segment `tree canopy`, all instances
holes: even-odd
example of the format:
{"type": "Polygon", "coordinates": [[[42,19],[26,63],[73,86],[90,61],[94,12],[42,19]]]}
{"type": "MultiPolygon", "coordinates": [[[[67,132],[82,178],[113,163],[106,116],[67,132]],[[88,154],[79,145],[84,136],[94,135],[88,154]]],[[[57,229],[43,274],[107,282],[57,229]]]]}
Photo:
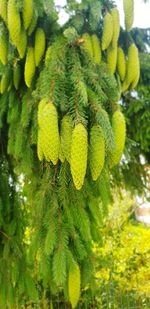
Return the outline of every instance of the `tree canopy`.
{"type": "Polygon", "coordinates": [[[148,109],[149,83],[149,71],[147,65],[148,54],[143,41],[148,45],[149,39],[148,32],[136,29],[131,31],[134,14],[134,1],[124,1],[124,7],[126,30],[120,29],[119,14],[114,1],[84,0],[79,3],[74,0],[68,1],[64,9],[69,13],[69,19],[62,27],[58,22],[58,10],[53,1],[41,0],[0,0],[0,168],[1,172],[0,185],[0,273],[0,307],[13,308],[29,304],[37,306],[53,306],[59,297],[60,305],[65,303],[75,309],[78,302],[82,302],[80,295],[86,291],[94,298],[95,284],[95,263],[97,256],[93,249],[93,243],[100,245],[102,241],[100,226],[108,213],[108,207],[113,201],[113,190],[116,185],[120,188],[124,187],[124,181],[130,191],[143,192],[143,177],[144,171],[140,158],[142,154],[148,163],[149,141],[149,130],[146,124],[149,119],[148,109]],[[137,87],[140,75],[139,55],[138,47],[141,53],[141,64],[142,72],[139,86],[137,87]],[[124,160],[121,159],[124,150],[124,160]],[[132,171],[133,177],[129,177],[132,171]]]}

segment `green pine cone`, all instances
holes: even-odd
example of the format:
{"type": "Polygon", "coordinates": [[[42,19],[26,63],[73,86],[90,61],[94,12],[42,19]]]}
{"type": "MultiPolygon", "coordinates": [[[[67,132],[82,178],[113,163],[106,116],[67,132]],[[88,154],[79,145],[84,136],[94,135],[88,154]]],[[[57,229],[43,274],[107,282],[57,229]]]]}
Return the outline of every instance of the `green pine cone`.
{"type": "Polygon", "coordinates": [[[47,103],[45,106],[44,100],[40,105],[40,113],[38,117],[39,128],[41,132],[41,147],[44,155],[47,161],[52,161],[53,164],[56,165],[59,157],[60,143],[59,131],[58,126],[58,116],[56,108],[53,103],[47,103]]]}
{"type": "Polygon", "coordinates": [[[140,67],[137,73],[137,75],[133,81],[130,86],[130,90],[131,90],[135,89],[139,81],[140,75],[140,67]]]}
{"type": "Polygon", "coordinates": [[[18,90],[21,78],[21,68],[19,64],[18,63],[14,66],[13,75],[13,81],[15,89],[18,90]]]}
{"type": "Polygon", "coordinates": [[[103,27],[102,40],[102,51],[106,50],[109,46],[112,40],[113,36],[113,22],[112,15],[110,13],[106,13],[106,15],[104,17],[103,27]]]}
{"type": "Polygon", "coordinates": [[[76,264],[73,269],[69,271],[68,285],[69,299],[71,303],[73,309],[76,308],[77,305],[80,297],[80,288],[81,282],[80,273],[80,269],[78,265],[79,264],[76,264]]]}
{"type": "Polygon", "coordinates": [[[91,129],[90,134],[90,153],[89,157],[90,167],[93,181],[94,180],[95,182],[100,175],[104,165],[105,157],[105,144],[104,137],[102,131],[102,130],[98,125],[94,125],[91,129]]]}
{"type": "Polygon", "coordinates": [[[93,50],[91,37],[88,33],[84,33],[82,36],[83,42],[83,44],[81,45],[83,49],[89,56],[89,57],[93,58],[93,50]]]}
{"type": "Polygon", "coordinates": [[[0,0],[0,15],[6,24],[7,24],[7,0],[0,0]]]}
{"type": "Polygon", "coordinates": [[[126,81],[129,86],[137,77],[138,75],[139,77],[140,66],[139,61],[139,57],[138,50],[135,44],[133,43],[132,43],[129,48],[128,51],[128,55],[127,70],[126,81]]]}
{"type": "Polygon", "coordinates": [[[101,60],[101,51],[100,42],[97,36],[98,35],[93,34],[91,37],[93,49],[93,53],[94,61],[96,64],[100,64],[101,60]]]}
{"type": "Polygon", "coordinates": [[[71,154],[71,173],[73,178],[74,184],[77,190],[80,190],[83,185],[86,172],[87,164],[87,154],[88,148],[87,131],[84,126],[80,123],[78,123],[75,127],[73,131],[72,137],[71,154]]]}
{"type": "Polygon", "coordinates": [[[47,66],[51,56],[51,50],[52,52],[51,46],[49,46],[46,51],[45,58],[45,65],[47,66]]]}
{"type": "Polygon", "coordinates": [[[37,152],[38,158],[41,162],[44,158],[43,148],[43,136],[41,126],[42,126],[43,116],[43,110],[45,105],[47,104],[48,100],[46,99],[42,99],[39,104],[38,109],[38,127],[39,125],[38,132],[37,148],[37,152]]]}
{"type": "Polygon", "coordinates": [[[42,132],[40,128],[38,129],[38,133],[37,148],[37,153],[39,161],[41,161],[45,158],[44,157],[42,146],[42,132]]]}
{"type": "Polygon", "coordinates": [[[7,39],[6,35],[4,31],[3,30],[0,34],[0,60],[4,66],[5,64],[6,66],[7,62],[8,46],[7,39]]]}
{"type": "Polygon", "coordinates": [[[27,53],[25,64],[25,68],[24,72],[25,82],[28,88],[29,87],[30,89],[31,85],[35,72],[35,64],[34,53],[34,49],[31,47],[29,47],[27,53]]]}
{"type": "Polygon", "coordinates": [[[117,111],[114,112],[112,119],[112,126],[114,134],[115,142],[115,151],[111,154],[110,159],[110,166],[112,167],[116,165],[120,162],[123,152],[125,143],[126,135],[126,125],[125,121],[124,116],[121,112],[117,110],[117,111]]]}
{"type": "Polygon", "coordinates": [[[11,84],[12,76],[12,71],[10,67],[6,68],[6,69],[2,76],[1,83],[1,94],[5,93],[9,88],[10,84],[11,84]]]}
{"type": "Polygon", "coordinates": [[[128,33],[131,29],[133,24],[134,18],[134,0],[123,0],[123,4],[125,17],[125,26],[128,33]]]}
{"type": "Polygon", "coordinates": [[[27,46],[27,34],[25,30],[26,29],[22,29],[20,33],[20,39],[18,43],[17,44],[17,49],[20,57],[22,60],[25,56],[25,54],[27,46]]]}
{"type": "Polygon", "coordinates": [[[108,48],[107,53],[107,63],[111,73],[114,74],[116,70],[117,60],[117,44],[114,48],[111,46],[108,48]]]}
{"type": "Polygon", "coordinates": [[[112,46],[114,49],[116,45],[117,45],[120,32],[120,18],[118,9],[116,7],[114,8],[113,8],[111,12],[113,23],[113,31],[112,42],[112,46]]]}
{"type": "Polygon", "coordinates": [[[124,81],[126,73],[126,61],[124,52],[122,48],[120,47],[118,47],[117,60],[117,68],[121,81],[124,81]]]}
{"type": "Polygon", "coordinates": [[[46,40],[45,39],[45,34],[42,28],[38,28],[36,31],[35,38],[35,47],[34,51],[35,55],[35,62],[36,66],[38,66],[40,62],[45,51],[46,40]]]}
{"type": "Polygon", "coordinates": [[[33,0],[24,0],[23,3],[23,17],[24,27],[26,31],[29,27],[30,26],[33,15],[33,0]]]}
{"type": "Polygon", "coordinates": [[[61,142],[62,152],[67,161],[70,163],[71,155],[71,151],[72,135],[72,121],[70,116],[69,115],[65,115],[62,120],[61,123],[61,142]]]}
{"type": "Polygon", "coordinates": [[[43,112],[43,110],[45,106],[48,102],[49,101],[45,98],[41,100],[38,106],[38,116],[37,114],[38,118],[38,125],[41,126],[42,126],[43,112]]]}
{"type": "Polygon", "coordinates": [[[8,0],[8,7],[7,11],[8,17],[8,28],[11,40],[16,47],[20,39],[21,23],[20,15],[18,9],[16,0],[8,0]]]}
{"type": "Polygon", "coordinates": [[[28,29],[28,35],[30,36],[33,32],[34,31],[37,24],[38,16],[36,12],[34,12],[31,22],[31,23],[28,29]]]}

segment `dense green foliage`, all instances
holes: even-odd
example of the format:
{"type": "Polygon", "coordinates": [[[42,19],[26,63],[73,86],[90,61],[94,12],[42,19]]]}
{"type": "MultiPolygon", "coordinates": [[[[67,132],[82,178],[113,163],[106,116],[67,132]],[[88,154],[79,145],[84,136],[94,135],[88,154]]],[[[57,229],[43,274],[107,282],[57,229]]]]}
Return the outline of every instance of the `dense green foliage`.
{"type": "MultiPolygon", "coordinates": [[[[128,108],[128,98],[132,98],[129,93],[123,95],[123,104],[119,104],[122,90],[122,85],[116,69],[116,63],[113,63],[115,74],[111,74],[106,51],[101,54],[100,43],[103,31],[103,21],[106,11],[110,12],[114,5],[113,1],[96,1],[83,0],[80,4],[75,1],[68,1],[66,6],[70,19],[62,28],[57,21],[58,16],[53,1],[41,0],[18,1],[8,0],[8,24],[0,10],[0,32],[5,40],[1,43],[0,64],[0,135],[1,139],[0,148],[0,167],[1,171],[0,186],[0,238],[1,242],[0,253],[1,266],[0,271],[0,308],[12,308],[34,302],[38,307],[48,308],[48,303],[56,302],[58,297],[60,304],[76,304],[79,298],[80,291],[93,297],[96,290],[95,281],[95,263],[97,259],[97,253],[93,249],[93,243],[100,245],[102,240],[100,228],[104,218],[108,213],[108,206],[113,200],[111,190],[117,182],[120,187],[125,185],[121,181],[128,169],[128,165],[125,160],[121,165],[118,172],[118,165],[112,172],[110,163],[112,156],[118,156],[115,165],[119,163],[124,146],[125,138],[125,123],[121,110],[125,110],[129,128],[130,140],[127,140],[127,152],[131,151],[131,159],[128,163],[132,165],[133,153],[131,138],[140,143],[140,139],[130,127],[130,122],[136,111],[140,111],[142,107],[136,110],[128,108]],[[47,105],[54,104],[55,122],[55,134],[51,137],[60,139],[63,143],[62,123],[65,116],[70,117],[72,130],[78,126],[83,128],[87,139],[87,148],[84,153],[85,159],[82,163],[82,149],[74,149],[79,161],[70,166],[74,158],[70,160],[63,150],[52,160],[51,154],[47,156],[47,146],[52,147],[50,132],[48,119],[43,106],[43,117],[46,121],[40,122],[39,102],[44,99],[47,105]],[[95,181],[92,179],[89,161],[89,141],[91,129],[94,125],[98,126],[103,138],[105,149],[105,159],[95,181]],[[116,111],[121,116],[122,130],[111,122],[116,111]],[[82,183],[77,187],[73,170],[80,174],[83,166],[84,172],[82,183]],[[78,282],[70,281],[75,283],[71,291],[67,281],[78,270],[78,282]],[[37,154],[37,143],[40,148],[39,135],[42,131],[42,155],[37,154]],[[34,5],[28,10],[24,9],[29,3],[34,5]],[[75,300],[69,298],[77,291],[75,300]],[[77,171],[74,167],[78,162],[77,171]]],[[[130,34],[122,33],[121,38],[125,36],[124,48],[127,56],[129,44],[133,41],[130,34]]],[[[148,150],[149,132],[146,139],[142,140],[138,160],[142,150],[145,154],[148,150]]],[[[75,147],[82,147],[82,139],[77,135],[79,143],[75,143],[75,147]]],[[[130,83],[129,88],[136,77],[132,76],[130,83]]],[[[136,122],[137,129],[142,124],[136,122]]]]}

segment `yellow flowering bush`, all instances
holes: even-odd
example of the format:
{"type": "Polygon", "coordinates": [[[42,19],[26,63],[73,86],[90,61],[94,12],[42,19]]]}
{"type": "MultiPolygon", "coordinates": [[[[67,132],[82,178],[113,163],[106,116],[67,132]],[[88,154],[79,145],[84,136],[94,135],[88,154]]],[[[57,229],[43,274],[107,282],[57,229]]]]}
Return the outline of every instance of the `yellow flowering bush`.
{"type": "Polygon", "coordinates": [[[120,289],[124,291],[135,291],[144,293],[149,294],[150,292],[150,228],[136,222],[134,218],[134,212],[133,201],[127,196],[121,200],[117,195],[115,198],[115,204],[110,210],[110,215],[106,220],[103,228],[102,229],[102,233],[104,237],[104,242],[102,248],[96,248],[96,249],[101,257],[102,262],[100,268],[96,274],[98,280],[102,280],[106,284],[110,281],[115,282],[120,289]]]}

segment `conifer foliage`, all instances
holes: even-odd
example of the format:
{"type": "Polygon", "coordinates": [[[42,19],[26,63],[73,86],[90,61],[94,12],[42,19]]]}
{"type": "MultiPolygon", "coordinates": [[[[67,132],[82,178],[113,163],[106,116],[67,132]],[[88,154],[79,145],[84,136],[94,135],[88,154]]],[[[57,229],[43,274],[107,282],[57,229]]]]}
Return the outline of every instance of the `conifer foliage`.
{"type": "MultiPolygon", "coordinates": [[[[122,45],[118,50],[120,29],[118,11],[111,1],[105,6],[104,1],[84,1],[75,8],[83,18],[73,14],[65,25],[61,27],[57,21],[57,14],[53,1],[27,0],[0,0],[0,125],[4,146],[0,150],[1,160],[5,150],[5,159],[6,165],[11,161],[11,172],[7,172],[0,180],[0,189],[6,181],[6,188],[13,190],[12,196],[7,193],[0,195],[2,213],[0,219],[2,223],[2,242],[0,259],[4,259],[10,276],[12,269],[16,272],[13,278],[7,278],[12,283],[8,285],[8,290],[1,290],[0,305],[2,309],[7,300],[8,308],[28,301],[36,303],[40,308],[40,302],[43,297],[49,297],[51,305],[58,295],[62,301],[71,304],[74,309],[80,300],[82,290],[93,288],[94,272],[93,273],[95,254],[93,250],[93,242],[99,243],[101,238],[99,230],[101,219],[107,212],[107,208],[111,200],[109,175],[113,166],[118,164],[122,156],[125,143],[125,120],[118,102],[122,91],[137,84],[139,76],[139,68],[138,51],[130,36],[128,47],[122,45]],[[15,180],[22,175],[24,180],[18,195],[15,186],[15,180]],[[29,218],[25,228],[23,221],[23,212],[27,211],[29,218]],[[21,207],[22,201],[17,199],[19,194],[25,203],[25,210],[21,207]],[[11,250],[12,258],[17,254],[18,259],[13,258],[9,264],[11,250]],[[8,199],[4,210],[4,198],[8,199]],[[9,247],[10,239],[14,245],[9,247]],[[14,204],[10,210],[10,203],[14,204]],[[8,228],[8,237],[6,232],[8,228]]],[[[0,282],[3,282],[3,269],[0,268],[0,282]]],[[[67,11],[72,10],[68,1],[67,11]]],[[[1,161],[0,168],[4,168],[5,164],[1,161]]]]}

